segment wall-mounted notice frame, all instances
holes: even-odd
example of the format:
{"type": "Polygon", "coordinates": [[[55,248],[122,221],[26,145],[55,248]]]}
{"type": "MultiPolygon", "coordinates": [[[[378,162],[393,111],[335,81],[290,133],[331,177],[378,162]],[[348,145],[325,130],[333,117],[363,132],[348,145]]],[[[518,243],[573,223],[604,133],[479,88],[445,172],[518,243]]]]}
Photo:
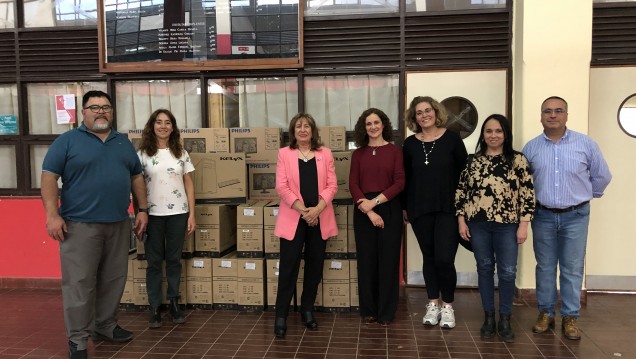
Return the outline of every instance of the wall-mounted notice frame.
{"type": "Polygon", "coordinates": [[[98,27],[100,72],[153,72],[252,69],[303,68],[302,23],[302,3],[297,0],[98,0],[98,27]]]}

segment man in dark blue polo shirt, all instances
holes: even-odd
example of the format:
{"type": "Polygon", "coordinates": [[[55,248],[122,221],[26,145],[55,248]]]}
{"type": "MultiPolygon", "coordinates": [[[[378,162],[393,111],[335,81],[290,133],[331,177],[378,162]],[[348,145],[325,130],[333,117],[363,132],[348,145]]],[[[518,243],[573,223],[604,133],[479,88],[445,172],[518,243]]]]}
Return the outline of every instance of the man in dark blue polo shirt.
{"type": "Polygon", "coordinates": [[[41,184],[41,193],[46,212],[46,225],[49,236],[60,242],[60,254],[62,274],[62,291],[66,332],[69,342],[69,358],[87,358],[87,340],[90,335],[112,341],[123,342],[132,339],[133,334],[117,325],[117,311],[126,281],[130,232],[129,211],[131,189],[138,209],[135,224],[135,231],[139,236],[144,232],[148,220],[146,190],[140,162],[130,141],[124,136],[111,128],[113,107],[109,95],[100,91],[89,91],[83,96],[82,107],[83,123],[77,128],[63,134],[54,141],[44,159],[41,184]],[[58,209],[58,187],[57,180],[62,178],[61,204],[58,209]]]}

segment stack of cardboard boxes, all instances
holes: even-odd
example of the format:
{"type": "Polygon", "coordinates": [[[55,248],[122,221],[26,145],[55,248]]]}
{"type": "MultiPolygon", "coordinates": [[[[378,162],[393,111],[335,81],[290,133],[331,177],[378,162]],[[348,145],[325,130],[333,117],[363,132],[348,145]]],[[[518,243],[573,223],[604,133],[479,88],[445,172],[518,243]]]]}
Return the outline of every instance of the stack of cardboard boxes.
{"type": "MultiPolygon", "coordinates": [[[[279,205],[276,190],[276,165],[278,150],[281,146],[282,130],[277,128],[232,128],[228,129],[182,129],[181,133],[184,145],[195,167],[194,177],[196,206],[195,211],[197,227],[194,235],[185,237],[180,294],[181,302],[193,308],[258,310],[274,307],[277,292],[280,243],[274,232],[279,205]]],[[[342,311],[357,308],[357,279],[350,276],[358,272],[350,268],[356,264],[348,259],[355,256],[355,243],[352,236],[353,208],[348,187],[348,180],[351,152],[346,151],[345,127],[323,127],[319,133],[322,143],[332,149],[338,182],[338,191],[334,201],[339,235],[328,240],[323,282],[319,286],[315,307],[333,311],[342,311]]],[[[136,256],[132,255],[129,264],[129,278],[121,305],[143,308],[148,306],[145,279],[146,264],[143,243],[138,242],[136,256]]],[[[302,262],[297,284],[297,298],[292,299],[299,303],[302,290],[304,266],[302,262]]],[[[131,130],[128,135],[134,143],[139,141],[143,130],[131,130]]]]}

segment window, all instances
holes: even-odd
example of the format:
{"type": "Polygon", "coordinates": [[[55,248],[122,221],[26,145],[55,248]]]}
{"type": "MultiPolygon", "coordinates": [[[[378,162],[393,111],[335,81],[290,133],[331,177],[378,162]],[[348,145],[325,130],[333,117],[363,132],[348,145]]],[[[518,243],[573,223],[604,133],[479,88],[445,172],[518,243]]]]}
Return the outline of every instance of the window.
{"type": "Polygon", "coordinates": [[[291,118],[298,112],[298,80],[294,77],[278,77],[274,78],[239,78],[208,80],[208,102],[210,127],[271,127],[287,129],[291,118]]]}
{"type": "Polygon", "coordinates": [[[393,129],[398,129],[398,123],[401,119],[398,113],[398,75],[393,73],[388,75],[358,75],[309,77],[305,77],[305,108],[318,122],[320,126],[345,126],[348,131],[352,131],[360,115],[364,110],[373,107],[384,111],[391,120],[393,129]]]}
{"type": "Polygon", "coordinates": [[[366,14],[381,13],[396,13],[399,9],[399,0],[307,0],[304,15],[307,16],[334,15],[366,14]]]}
{"type": "Polygon", "coordinates": [[[0,145],[0,168],[2,168],[2,171],[0,171],[0,188],[12,189],[17,187],[17,180],[16,157],[16,150],[15,146],[11,145],[0,145]]]}
{"type": "Polygon", "coordinates": [[[15,28],[15,0],[0,0],[0,29],[4,29],[15,28]]]}
{"type": "Polygon", "coordinates": [[[506,0],[446,0],[442,1],[436,0],[406,0],[406,12],[438,11],[483,9],[500,8],[506,8],[507,2],[506,0]]]}
{"type": "Polygon", "coordinates": [[[125,133],[132,129],[143,129],[151,113],[160,108],[169,110],[174,114],[179,128],[202,128],[201,108],[200,83],[199,79],[191,80],[156,80],[134,81],[120,81],[116,83],[115,89],[117,124],[117,131],[125,133]]]}
{"type": "Polygon", "coordinates": [[[24,0],[25,27],[45,27],[68,26],[95,26],[97,23],[97,0],[24,0]]]}
{"type": "Polygon", "coordinates": [[[72,128],[73,124],[58,124],[56,106],[56,95],[72,94],[76,95],[76,120],[78,123],[82,120],[80,111],[82,96],[87,92],[91,90],[100,90],[106,92],[106,82],[77,82],[75,83],[56,83],[34,84],[27,84],[29,119],[29,134],[61,134],[72,128]]]}

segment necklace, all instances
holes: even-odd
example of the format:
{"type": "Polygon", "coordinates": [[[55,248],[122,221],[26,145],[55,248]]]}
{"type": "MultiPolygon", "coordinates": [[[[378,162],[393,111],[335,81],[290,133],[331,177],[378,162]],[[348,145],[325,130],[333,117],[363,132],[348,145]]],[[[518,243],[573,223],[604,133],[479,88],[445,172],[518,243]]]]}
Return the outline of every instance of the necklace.
{"type": "Polygon", "coordinates": [[[432,152],[434,148],[435,144],[435,139],[432,143],[431,149],[428,151],[427,152],[426,146],[426,142],[422,141],[423,150],[425,155],[425,165],[427,165],[429,164],[428,157],[432,152]]]}
{"type": "Polygon", "coordinates": [[[370,146],[368,147],[372,148],[372,155],[375,156],[376,154],[376,149],[381,146],[370,146]]]}
{"type": "MultiPolygon", "coordinates": [[[[299,151],[303,157],[303,161],[306,162],[308,162],[309,158],[299,149],[299,151]]],[[[307,154],[308,155],[312,154],[311,153],[311,149],[310,149],[307,154]]]]}

